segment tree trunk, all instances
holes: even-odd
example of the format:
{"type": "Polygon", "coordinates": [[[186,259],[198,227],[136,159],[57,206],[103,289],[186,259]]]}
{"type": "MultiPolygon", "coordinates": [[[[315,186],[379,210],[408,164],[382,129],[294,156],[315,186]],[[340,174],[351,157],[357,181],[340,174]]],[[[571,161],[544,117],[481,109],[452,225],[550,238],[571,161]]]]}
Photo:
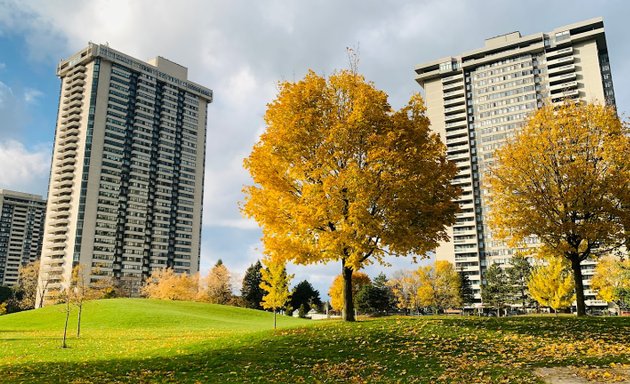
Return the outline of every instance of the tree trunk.
{"type": "Polygon", "coordinates": [[[77,332],[77,338],[80,338],[81,322],[82,308],[82,304],[80,304],[78,310],[78,315],[77,332]]]}
{"type": "Polygon", "coordinates": [[[67,338],[67,331],[70,313],[69,305],[69,301],[66,305],[66,315],[64,329],[63,337],[62,342],[62,348],[67,348],[66,340],[67,338]]]}
{"type": "Polygon", "coordinates": [[[277,325],[277,311],[274,307],[274,329],[276,329],[277,325]]]}
{"type": "Polygon", "coordinates": [[[571,255],[570,257],[574,278],[576,296],[577,312],[577,316],[585,316],[586,314],[585,300],[584,293],[583,280],[581,268],[581,261],[577,255],[571,255]]]}
{"type": "Polygon", "coordinates": [[[345,261],[342,261],[342,273],[344,281],[343,295],[344,299],[343,320],[350,322],[355,321],[355,313],[353,304],[352,289],[352,268],[345,266],[345,261]]]}

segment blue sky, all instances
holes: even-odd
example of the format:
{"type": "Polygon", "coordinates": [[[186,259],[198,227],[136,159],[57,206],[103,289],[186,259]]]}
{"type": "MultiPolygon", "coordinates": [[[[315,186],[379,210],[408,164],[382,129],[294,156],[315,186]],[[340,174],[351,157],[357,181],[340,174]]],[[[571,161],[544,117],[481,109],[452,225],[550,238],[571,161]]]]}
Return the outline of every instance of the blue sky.
{"type": "MultiPolygon", "coordinates": [[[[559,26],[599,16],[604,18],[618,108],[623,113],[628,112],[630,100],[630,46],[626,40],[630,1],[529,1],[525,2],[444,0],[407,1],[336,1],[299,2],[234,0],[229,2],[196,0],[175,2],[163,0],[22,1],[0,0],[0,187],[46,195],[59,88],[55,72],[57,62],[86,46],[88,41],[109,43],[111,47],[141,59],[163,56],[189,67],[189,78],[214,90],[215,100],[209,109],[202,259],[202,271],[206,270],[221,257],[232,272],[237,288],[247,266],[261,256],[260,232],[255,223],[242,218],[238,210],[242,186],[251,182],[241,163],[264,128],[263,116],[266,104],[275,96],[277,81],[300,79],[309,68],[323,75],[347,66],[346,47],[359,45],[360,54],[359,69],[380,88],[388,92],[393,107],[400,107],[419,87],[414,80],[413,68],[417,64],[481,47],[485,38],[517,30],[525,34],[549,31],[559,26]]],[[[296,274],[294,284],[308,278],[324,296],[340,265],[330,264],[289,268],[296,274]]],[[[367,270],[372,276],[383,270],[390,275],[394,270],[416,268],[409,259],[393,259],[390,267],[369,266],[367,270]]]]}

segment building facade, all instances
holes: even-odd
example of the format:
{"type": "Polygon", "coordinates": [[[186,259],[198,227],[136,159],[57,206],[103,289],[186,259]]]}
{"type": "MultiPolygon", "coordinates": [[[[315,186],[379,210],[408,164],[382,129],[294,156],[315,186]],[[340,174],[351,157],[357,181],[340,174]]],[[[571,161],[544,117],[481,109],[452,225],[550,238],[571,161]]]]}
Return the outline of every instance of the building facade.
{"type": "MultiPolygon", "coordinates": [[[[464,192],[459,199],[461,209],[455,225],[449,229],[451,241],[442,243],[436,251],[436,258],[453,262],[457,269],[467,274],[472,284],[477,300],[480,300],[480,287],[485,269],[492,263],[505,264],[517,250],[494,238],[486,222],[486,198],[490,192],[484,182],[484,173],[492,163],[494,151],[517,132],[531,114],[545,103],[559,103],[568,98],[614,105],[615,101],[603,23],[601,17],[557,28],[549,33],[539,33],[526,36],[514,32],[487,39],[484,47],[455,57],[449,57],[421,65],[416,68],[416,80],[424,89],[428,116],[434,131],[438,132],[446,145],[448,158],[456,163],[459,172],[452,182],[461,186],[464,192]]],[[[594,270],[594,262],[583,263],[587,305],[603,305],[589,288],[589,282],[594,270]]],[[[527,246],[536,246],[538,240],[534,237],[526,240],[527,246]]]]}
{"type": "Polygon", "coordinates": [[[17,284],[19,267],[34,261],[40,257],[42,246],[46,202],[41,196],[0,189],[0,286],[11,286],[17,284]]]}
{"type": "Polygon", "coordinates": [[[199,268],[200,240],[204,178],[207,108],[212,99],[212,91],[187,79],[187,68],[160,57],[144,62],[102,45],[91,44],[57,66],[57,74],[61,79],[61,90],[48,195],[49,199],[41,262],[40,287],[52,292],[69,282],[73,265],[79,265],[91,282],[106,278],[125,285],[134,293],[151,271],[167,267],[178,273],[196,273],[199,268]]]}

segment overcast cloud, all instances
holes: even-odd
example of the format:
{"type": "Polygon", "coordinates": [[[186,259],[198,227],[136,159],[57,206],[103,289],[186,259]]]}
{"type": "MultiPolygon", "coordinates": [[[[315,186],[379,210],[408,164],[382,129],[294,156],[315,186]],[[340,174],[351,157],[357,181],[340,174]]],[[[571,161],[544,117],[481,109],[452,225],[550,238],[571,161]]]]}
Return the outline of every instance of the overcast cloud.
{"type": "MultiPolygon", "coordinates": [[[[347,66],[346,46],[360,47],[360,72],[389,94],[392,105],[398,109],[419,88],[413,79],[414,65],[481,47],[485,38],[517,30],[527,34],[551,30],[559,26],[598,16],[604,16],[619,110],[626,111],[628,106],[629,48],[625,41],[625,27],[630,8],[625,1],[530,1],[526,2],[442,0],[432,1],[213,1],[193,0],[176,2],[151,0],[117,1],[0,1],[0,36],[21,35],[28,46],[27,53],[30,61],[56,62],[86,46],[87,42],[108,43],[111,47],[143,60],[160,55],[188,67],[190,79],[214,90],[215,99],[209,110],[202,260],[202,268],[207,269],[220,258],[238,275],[260,256],[259,231],[256,224],[241,217],[237,204],[242,198],[241,187],[251,181],[242,167],[242,161],[264,128],[263,116],[267,103],[274,98],[277,81],[300,79],[310,68],[323,75],[347,66]]],[[[0,83],[0,111],[3,121],[0,132],[0,159],[7,156],[6,141],[11,137],[9,125],[20,126],[20,115],[3,108],[2,102],[15,102],[16,98],[4,83],[0,83]]],[[[294,267],[296,282],[308,277],[324,295],[339,265],[294,267]]],[[[41,155],[41,148],[28,150],[38,143],[52,141],[52,130],[50,136],[18,148],[26,160],[41,155]]],[[[22,184],[10,183],[21,170],[0,175],[0,184],[17,189],[22,184]]],[[[396,259],[387,271],[412,267],[408,260],[396,259]]],[[[31,92],[29,101],[38,102],[41,94],[31,92]]],[[[381,268],[369,267],[368,271],[374,275],[381,268]]],[[[7,58],[0,57],[1,62],[10,64],[7,58]]],[[[39,190],[47,188],[44,180],[39,190]]]]}

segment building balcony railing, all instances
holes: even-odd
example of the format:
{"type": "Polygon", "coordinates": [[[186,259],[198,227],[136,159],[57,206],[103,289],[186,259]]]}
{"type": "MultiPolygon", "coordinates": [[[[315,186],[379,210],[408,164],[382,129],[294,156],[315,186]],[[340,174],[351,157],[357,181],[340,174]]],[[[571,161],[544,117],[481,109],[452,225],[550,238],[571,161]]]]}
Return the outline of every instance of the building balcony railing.
{"type": "Polygon", "coordinates": [[[575,57],[571,56],[566,56],[568,57],[563,57],[547,61],[547,66],[550,71],[552,67],[560,65],[569,63],[573,63],[575,57]]]}
{"type": "Polygon", "coordinates": [[[573,53],[573,47],[568,47],[562,49],[546,53],[547,60],[573,53]]]}
{"type": "Polygon", "coordinates": [[[573,64],[568,64],[570,65],[566,65],[549,69],[548,72],[550,79],[553,79],[555,75],[556,76],[567,73],[574,72],[575,70],[575,65],[573,64]]]}

